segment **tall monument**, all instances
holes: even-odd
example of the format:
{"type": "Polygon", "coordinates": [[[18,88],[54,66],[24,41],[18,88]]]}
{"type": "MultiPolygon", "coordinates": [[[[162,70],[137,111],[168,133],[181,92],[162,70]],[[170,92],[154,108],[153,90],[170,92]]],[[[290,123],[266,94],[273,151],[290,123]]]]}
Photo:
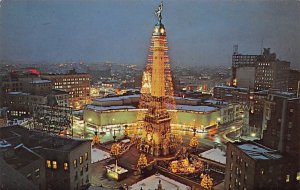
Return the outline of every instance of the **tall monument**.
{"type": "Polygon", "coordinates": [[[146,108],[147,111],[143,119],[143,127],[140,148],[143,152],[149,153],[155,156],[164,156],[170,154],[171,132],[171,117],[167,110],[168,109],[175,109],[175,105],[171,72],[169,62],[168,51],[165,27],[162,23],[162,16],[163,4],[161,3],[155,13],[158,19],[158,21],[154,27],[152,34],[150,52],[148,58],[148,62],[143,78],[142,88],[141,90],[142,94],[140,102],[140,108],[146,108]]]}

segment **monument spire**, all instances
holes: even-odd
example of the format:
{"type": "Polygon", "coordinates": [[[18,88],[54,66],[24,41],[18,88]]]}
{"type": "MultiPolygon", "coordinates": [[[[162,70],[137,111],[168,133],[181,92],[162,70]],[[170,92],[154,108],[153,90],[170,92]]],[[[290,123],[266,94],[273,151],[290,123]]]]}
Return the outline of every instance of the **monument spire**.
{"type": "Polygon", "coordinates": [[[147,82],[143,81],[141,92],[142,92],[140,103],[140,108],[147,109],[147,111],[143,119],[143,128],[140,149],[145,152],[152,154],[155,156],[161,156],[168,155],[170,151],[171,122],[171,118],[166,109],[175,109],[175,102],[173,92],[173,88],[171,72],[169,63],[167,42],[165,28],[161,21],[162,17],[163,4],[162,1],[155,13],[158,19],[158,23],[156,23],[152,34],[150,52],[148,58],[148,63],[144,75],[149,76],[147,80],[148,85],[143,85],[147,82]]]}

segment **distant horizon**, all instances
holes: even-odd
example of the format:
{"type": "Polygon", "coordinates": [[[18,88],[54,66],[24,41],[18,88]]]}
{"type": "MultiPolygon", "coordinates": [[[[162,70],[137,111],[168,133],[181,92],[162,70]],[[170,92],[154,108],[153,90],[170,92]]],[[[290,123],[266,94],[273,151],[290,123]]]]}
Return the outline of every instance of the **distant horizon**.
{"type": "MultiPolygon", "coordinates": [[[[111,62],[119,64],[128,64],[145,65],[153,27],[157,21],[154,12],[160,1],[132,0],[125,1],[117,0],[26,0],[22,1],[14,0],[2,0],[0,10],[0,63],[4,61],[19,64],[61,63],[82,61],[86,63],[97,62],[111,62]]],[[[196,1],[164,0],[163,21],[167,31],[170,52],[171,64],[175,65],[196,66],[219,66],[230,67],[233,45],[239,44],[239,54],[260,54],[262,48],[271,48],[271,52],[276,53],[279,59],[291,62],[291,68],[300,69],[300,23],[300,1],[219,1],[215,0],[211,1],[207,0],[196,1]]]]}

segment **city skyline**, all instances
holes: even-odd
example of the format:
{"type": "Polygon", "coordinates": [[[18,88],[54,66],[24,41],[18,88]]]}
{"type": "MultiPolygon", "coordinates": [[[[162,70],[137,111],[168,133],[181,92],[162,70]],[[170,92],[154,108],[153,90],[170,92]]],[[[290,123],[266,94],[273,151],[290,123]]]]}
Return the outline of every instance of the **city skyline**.
{"type": "MultiPolygon", "coordinates": [[[[147,54],[147,44],[150,44],[149,31],[151,31],[151,23],[156,20],[153,9],[159,1],[98,1],[43,1],[37,0],[15,1],[5,1],[1,1],[0,22],[1,26],[0,33],[0,60],[11,62],[39,63],[78,61],[90,62],[107,61],[119,63],[128,63],[145,65],[147,54]],[[154,19],[145,19],[150,17],[154,19]]],[[[300,17],[300,5],[298,1],[279,2],[271,1],[256,2],[226,1],[165,1],[166,9],[164,17],[169,39],[171,64],[200,65],[218,65],[229,66],[231,62],[232,46],[237,43],[240,48],[240,53],[247,54],[260,54],[262,47],[270,47],[272,51],[277,53],[280,59],[290,61],[293,68],[299,68],[300,55],[296,53],[300,51],[300,26],[297,22],[300,17]]]]}

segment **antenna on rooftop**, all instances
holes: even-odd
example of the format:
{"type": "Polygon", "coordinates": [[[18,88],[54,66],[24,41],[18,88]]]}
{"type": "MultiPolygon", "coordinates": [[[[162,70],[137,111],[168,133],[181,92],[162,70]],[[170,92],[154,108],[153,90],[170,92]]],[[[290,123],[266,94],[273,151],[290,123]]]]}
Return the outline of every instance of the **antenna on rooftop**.
{"type": "Polygon", "coordinates": [[[236,55],[238,54],[238,45],[236,44],[237,45],[233,45],[233,54],[236,55]]]}
{"type": "Polygon", "coordinates": [[[263,54],[264,41],[264,39],[262,39],[261,44],[261,54],[263,54]]]}

